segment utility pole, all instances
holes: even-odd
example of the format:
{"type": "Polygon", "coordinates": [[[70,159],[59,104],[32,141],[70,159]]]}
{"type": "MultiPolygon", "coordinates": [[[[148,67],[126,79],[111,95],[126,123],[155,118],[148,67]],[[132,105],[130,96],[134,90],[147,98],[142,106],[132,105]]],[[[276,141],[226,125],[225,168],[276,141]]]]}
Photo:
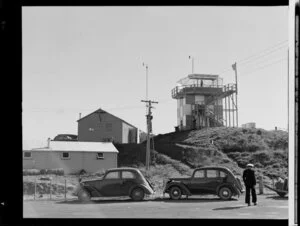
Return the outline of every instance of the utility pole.
{"type": "Polygon", "coordinates": [[[158,104],[158,102],[149,100],[141,100],[141,102],[145,102],[148,104],[146,105],[148,108],[148,112],[146,116],[147,126],[147,136],[146,153],[146,169],[148,172],[150,165],[150,159],[151,161],[150,154],[150,137],[152,133],[152,121],[153,117],[152,115],[151,108],[154,108],[150,105],[154,103],[157,104],[158,104]]]}
{"type": "Polygon", "coordinates": [[[235,72],[235,79],[236,89],[235,100],[236,104],[235,102],[236,108],[236,123],[238,128],[238,107],[237,98],[238,92],[237,77],[237,63],[235,62],[232,66],[232,67],[235,72]]]}
{"type": "Polygon", "coordinates": [[[146,69],[146,100],[148,100],[148,64],[143,63],[143,67],[144,65],[146,69]]]}

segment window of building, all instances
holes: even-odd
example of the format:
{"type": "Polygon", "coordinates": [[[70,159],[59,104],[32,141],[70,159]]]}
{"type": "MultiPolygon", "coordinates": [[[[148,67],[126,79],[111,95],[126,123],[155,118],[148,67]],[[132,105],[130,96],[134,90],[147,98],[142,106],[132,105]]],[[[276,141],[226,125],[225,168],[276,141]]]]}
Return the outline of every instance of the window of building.
{"type": "Polygon", "coordinates": [[[123,171],[122,174],[122,179],[131,179],[135,178],[135,176],[132,172],[128,171],[123,171]]]}
{"type": "Polygon", "coordinates": [[[112,123],[106,123],[105,125],[106,131],[110,132],[111,130],[112,132],[112,123]]]}
{"type": "Polygon", "coordinates": [[[218,171],[216,170],[207,170],[207,178],[214,178],[218,177],[218,171]]]}
{"type": "Polygon", "coordinates": [[[110,172],[106,175],[105,179],[119,179],[119,172],[110,172]]]}
{"type": "Polygon", "coordinates": [[[194,175],[194,178],[204,178],[205,174],[204,175],[204,170],[197,170],[194,175]]]}
{"type": "Polygon", "coordinates": [[[62,159],[70,159],[70,155],[69,152],[63,152],[62,155],[62,159]]]}
{"type": "Polygon", "coordinates": [[[31,152],[24,152],[23,155],[24,158],[32,158],[31,152]]]}
{"type": "Polygon", "coordinates": [[[100,153],[97,153],[97,159],[104,159],[104,154],[102,152],[98,152],[100,153]]]}

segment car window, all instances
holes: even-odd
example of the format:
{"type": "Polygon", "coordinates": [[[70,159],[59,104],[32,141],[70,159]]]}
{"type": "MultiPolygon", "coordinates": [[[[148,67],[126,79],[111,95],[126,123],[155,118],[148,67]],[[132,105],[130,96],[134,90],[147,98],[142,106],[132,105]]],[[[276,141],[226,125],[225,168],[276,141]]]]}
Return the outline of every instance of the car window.
{"type": "Polygon", "coordinates": [[[106,175],[105,179],[119,179],[119,172],[110,172],[106,175]]]}
{"type": "Polygon", "coordinates": [[[225,172],[221,171],[220,172],[220,176],[221,178],[225,178],[227,175],[225,172]]]}
{"type": "Polygon", "coordinates": [[[207,170],[207,178],[214,178],[218,177],[218,171],[216,170],[207,170]]]}
{"type": "Polygon", "coordinates": [[[194,178],[204,178],[204,170],[197,170],[194,175],[194,178]]]}
{"type": "Polygon", "coordinates": [[[133,173],[129,171],[123,171],[122,174],[122,178],[125,179],[131,179],[135,178],[135,177],[134,173],[133,173]]]}

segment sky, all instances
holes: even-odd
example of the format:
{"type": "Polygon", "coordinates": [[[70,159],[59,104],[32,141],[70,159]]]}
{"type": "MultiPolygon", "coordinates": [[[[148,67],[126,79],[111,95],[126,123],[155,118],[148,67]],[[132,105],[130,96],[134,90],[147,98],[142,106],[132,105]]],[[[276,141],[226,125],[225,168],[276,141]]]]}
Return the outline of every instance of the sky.
{"type": "Polygon", "coordinates": [[[185,77],[192,72],[192,64],[188,56],[194,57],[194,73],[219,74],[225,84],[235,82],[235,75],[231,65],[237,61],[238,83],[238,109],[239,125],[250,122],[255,122],[257,128],[271,130],[276,127],[287,129],[287,85],[288,62],[287,58],[288,40],[288,6],[258,7],[218,7],[214,6],[132,7],[22,7],[22,106],[23,140],[41,140],[46,141],[49,136],[52,140],[57,134],[68,133],[77,134],[77,121],[81,112],[82,117],[100,108],[130,123],[146,132],[146,105],[140,101],[146,99],[146,72],[143,62],[148,65],[148,98],[159,103],[154,105],[152,126],[154,135],[173,132],[177,122],[177,101],[171,97],[171,90],[175,87],[178,80],[185,77]]]}

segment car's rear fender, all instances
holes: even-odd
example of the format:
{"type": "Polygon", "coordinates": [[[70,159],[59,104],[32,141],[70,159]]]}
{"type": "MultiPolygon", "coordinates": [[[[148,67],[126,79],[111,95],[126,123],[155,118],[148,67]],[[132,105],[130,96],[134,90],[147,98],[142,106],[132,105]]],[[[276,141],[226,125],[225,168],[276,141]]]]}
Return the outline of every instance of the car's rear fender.
{"type": "Polygon", "coordinates": [[[138,184],[140,185],[135,185],[131,187],[129,191],[129,195],[130,195],[133,189],[140,188],[144,190],[145,194],[149,195],[154,193],[154,191],[150,188],[149,188],[146,186],[142,184],[138,184]]]}
{"type": "Polygon", "coordinates": [[[224,183],[217,187],[216,193],[218,194],[220,189],[223,187],[227,187],[230,188],[230,189],[235,197],[235,195],[241,196],[240,195],[241,193],[236,187],[229,183],[224,183]]]}
{"type": "Polygon", "coordinates": [[[164,193],[168,193],[171,188],[175,186],[180,187],[181,191],[182,191],[183,195],[192,195],[187,186],[184,184],[180,182],[171,182],[167,184],[165,189],[164,190],[163,194],[164,193]]]}
{"type": "Polygon", "coordinates": [[[89,193],[91,197],[98,197],[102,196],[100,192],[94,187],[88,184],[81,184],[80,189],[83,190],[84,190],[89,193]]]}

